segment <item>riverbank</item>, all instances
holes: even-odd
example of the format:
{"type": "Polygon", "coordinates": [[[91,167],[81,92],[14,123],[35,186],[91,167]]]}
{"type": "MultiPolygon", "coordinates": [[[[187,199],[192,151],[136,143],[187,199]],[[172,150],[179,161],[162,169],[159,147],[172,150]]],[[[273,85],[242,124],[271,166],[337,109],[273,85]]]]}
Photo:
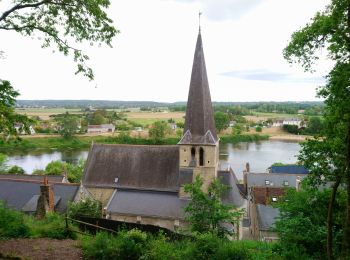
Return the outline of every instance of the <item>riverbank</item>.
{"type": "MultiPolygon", "coordinates": [[[[169,137],[157,140],[137,137],[131,137],[127,135],[121,135],[117,136],[79,136],[69,139],[65,139],[61,137],[38,137],[26,138],[18,140],[14,140],[4,143],[0,143],[0,152],[6,153],[9,150],[13,151],[18,150],[22,151],[26,150],[39,149],[66,150],[64,149],[88,149],[93,142],[105,144],[122,144],[145,145],[175,145],[181,140],[177,137],[169,137]]],[[[270,139],[268,135],[249,134],[249,135],[220,136],[220,143],[226,143],[251,142],[261,141],[270,139]]]]}

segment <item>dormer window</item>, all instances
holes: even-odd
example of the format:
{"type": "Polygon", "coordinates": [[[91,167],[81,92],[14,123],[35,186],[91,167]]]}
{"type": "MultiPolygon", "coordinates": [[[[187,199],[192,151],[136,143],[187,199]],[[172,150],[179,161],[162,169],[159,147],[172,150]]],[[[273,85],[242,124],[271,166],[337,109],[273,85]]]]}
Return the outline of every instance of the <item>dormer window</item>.
{"type": "Polygon", "coordinates": [[[283,184],[285,186],[289,186],[289,182],[288,181],[284,181],[283,184]]]}

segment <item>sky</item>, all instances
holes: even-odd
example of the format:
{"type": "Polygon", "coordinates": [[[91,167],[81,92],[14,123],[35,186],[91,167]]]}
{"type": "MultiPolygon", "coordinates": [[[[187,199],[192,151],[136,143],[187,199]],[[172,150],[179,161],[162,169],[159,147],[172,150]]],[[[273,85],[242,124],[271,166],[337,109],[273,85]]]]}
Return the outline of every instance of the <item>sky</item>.
{"type": "MultiPolygon", "coordinates": [[[[316,88],[324,84],[324,77],[330,69],[332,63],[324,57],[315,68],[315,73],[305,73],[299,64],[291,65],[283,59],[282,50],[287,45],[292,33],[305,25],[316,12],[324,9],[330,0],[157,0],[113,0],[107,12],[120,32],[113,41],[113,48],[83,45],[83,49],[90,57],[90,66],[94,69],[95,80],[91,81],[79,75],[75,75],[76,65],[72,59],[50,49],[41,49],[40,41],[36,38],[24,37],[12,32],[0,31],[0,50],[5,51],[5,58],[0,60],[0,79],[9,80],[20,93],[19,99],[79,99],[174,102],[187,100],[193,58],[198,30],[198,14],[201,10],[201,31],[212,100],[237,102],[254,101],[310,101],[319,100],[316,96],[316,88]]],[[[0,5],[0,14],[4,9],[4,5],[0,5]]]]}

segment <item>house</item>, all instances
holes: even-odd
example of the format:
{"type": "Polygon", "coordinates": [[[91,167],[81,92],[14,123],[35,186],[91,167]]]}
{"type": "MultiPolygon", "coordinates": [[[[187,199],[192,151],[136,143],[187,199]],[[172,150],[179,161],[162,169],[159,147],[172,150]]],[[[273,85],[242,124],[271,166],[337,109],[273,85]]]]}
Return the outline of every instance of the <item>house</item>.
{"type": "MultiPolygon", "coordinates": [[[[44,177],[41,176],[42,180],[31,180],[27,179],[11,178],[14,176],[9,176],[9,178],[0,178],[0,200],[4,201],[8,207],[30,214],[35,214],[37,207],[39,198],[41,194],[41,186],[44,186],[43,181],[44,177]]],[[[79,189],[79,184],[75,184],[58,182],[54,182],[50,181],[46,178],[48,181],[46,185],[52,192],[51,200],[51,202],[49,197],[48,204],[51,204],[54,211],[62,214],[66,212],[69,201],[74,201],[79,189]]]]}
{"type": "Polygon", "coordinates": [[[229,191],[221,200],[237,207],[245,207],[246,203],[237,186],[238,181],[230,166],[224,170],[220,170],[219,157],[219,139],[216,132],[202,43],[201,33],[199,32],[197,40],[191,76],[184,128],[184,133],[178,144],[169,146],[163,145],[117,145],[93,144],[88,156],[82,184],[87,193],[95,199],[101,201],[109,219],[133,223],[150,224],[173,230],[186,226],[184,209],[190,198],[184,191],[184,185],[193,182],[197,176],[201,176],[204,184],[202,189],[207,190],[210,183],[216,178],[221,178],[223,183],[229,186],[229,191]]]}
{"type": "Polygon", "coordinates": [[[276,232],[273,231],[274,226],[275,222],[279,215],[279,210],[270,205],[254,204],[251,211],[251,223],[252,237],[256,240],[268,242],[272,242],[273,241],[278,240],[278,236],[276,232]]]}
{"type": "Polygon", "coordinates": [[[275,220],[279,215],[279,211],[271,205],[278,202],[281,196],[283,196],[286,188],[294,188],[298,190],[300,189],[301,181],[308,175],[300,172],[294,173],[254,173],[250,172],[249,164],[247,164],[246,169],[243,173],[243,182],[244,190],[247,195],[248,204],[247,209],[247,217],[249,221],[249,235],[246,237],[264,241],[272,241],[278,239],[277,234],[273,231],[273,227],[275,220]]]}
{"type": "Polygon", "coordinates": [[[289,119],[284,119],[283,121],[283,125],[294,125],[298,127],[299,128],[301,128],[303,125],[301,120],[297,118],[287,118],[289,119]]]}
{"type": "Polygon", "coordinates": [[[283,125],[284,120],[274,120],[272,123],[272,127],[282,127],[283,125]]]}
{"type": "Polygon", "coordinates": [[[15,122],[14,127],[16,131],[18,135],[19,134],[23,135],[28,134],[32,135],[35,134],[35,131],[32,125],[31,124],[28,128],[28,132],[27,133],[24,127],[24,124],[20,123],[16,123],[15,122]]]}
{"type": "Polygon", "coordinates": [[[87,133],[103,133],[112,132],[112,134],[115,130],[115,126],[112,124],[102,124],[100,125],[88,125],[87,133]]]}

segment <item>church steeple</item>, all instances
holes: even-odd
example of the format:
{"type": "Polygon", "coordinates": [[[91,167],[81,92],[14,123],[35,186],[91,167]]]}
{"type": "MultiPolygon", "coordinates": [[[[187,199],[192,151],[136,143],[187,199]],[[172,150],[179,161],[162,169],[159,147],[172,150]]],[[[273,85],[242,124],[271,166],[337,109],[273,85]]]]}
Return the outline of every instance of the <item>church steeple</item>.
{"type": "Polygon", "coordinates": [[[183,139],[180,140],[179,144],[205,144],[214,145],[217,143],[218,139],[216,132],[213,114],[209,85],[207,75],[202,42],[201,32],[199,29],[194,57],[187,105],[183,139]]]}

